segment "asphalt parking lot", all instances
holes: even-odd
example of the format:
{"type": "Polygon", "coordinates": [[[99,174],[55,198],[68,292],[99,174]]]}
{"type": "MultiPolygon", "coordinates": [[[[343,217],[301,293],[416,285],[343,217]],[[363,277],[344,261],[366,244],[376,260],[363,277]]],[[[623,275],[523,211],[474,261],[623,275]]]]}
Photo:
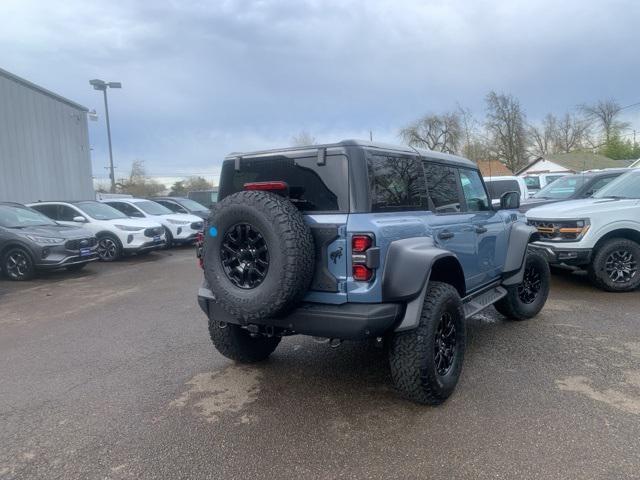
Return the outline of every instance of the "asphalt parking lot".
{"type": "Polygon", "coordinates": [[[0,478],[8,478],[450,478],[640,478],[640,292],[613,295],[593,289],[580,275],[554,275],[550,300],[540,316],[525,323],[506,323],[493,309],[468,322],[468,346],[462,378],[455,395],[443,406],[434,408],[413,405],[394,396],[384,352],[366,344],[344,344],[335,350],[306,338],[287,337],[269,361],[253,367],[235,365],[213,350],[194,294],[201,278],[191,248],[182,248],[109,264],[93,264],[79,273],[58,272],[25,284],[0,281],[0,478]]]}

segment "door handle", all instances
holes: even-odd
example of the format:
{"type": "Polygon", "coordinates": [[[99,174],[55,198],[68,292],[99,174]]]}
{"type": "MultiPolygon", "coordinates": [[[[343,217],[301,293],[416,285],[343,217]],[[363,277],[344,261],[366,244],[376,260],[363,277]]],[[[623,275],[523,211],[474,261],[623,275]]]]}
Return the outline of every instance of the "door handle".
{"type": "Polygon", "coordinates": [[[453,238],[455,235],[454,233],[447,230],[443,231],[438,234],[438,238],[442,240],[445,240],[453,238]]]}
{"type": "Polygon", "coordinates": [[[476,226],[475,231],[476,233],[481,234],[485,233],[489,230],[485,227],[480,226],[476,226]]]}

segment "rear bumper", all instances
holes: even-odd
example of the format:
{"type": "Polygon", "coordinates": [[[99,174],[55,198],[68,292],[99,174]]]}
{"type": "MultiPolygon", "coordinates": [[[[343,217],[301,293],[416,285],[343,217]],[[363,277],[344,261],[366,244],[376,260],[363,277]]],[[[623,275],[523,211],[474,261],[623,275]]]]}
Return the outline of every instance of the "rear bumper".
{"type": "Polygon", "coordinates": [[[588,265],[591,261],[592,249],[563,248],[536,242],[529,245],[529,248],[545,257],[550,264],[561,264],[571,266],[579,266],[588,265]]]}
{"type": "MultiPolygon", "coordinates": [[[[275,327],[298,334],[349,340],[373,338],[380,336],[391,330],[401,319],[404,313],[404,303],[382,303],[370,304],[348,303],[339,305],[321,304],[308,302],[302,304],[284,317],[263,319],[255,325],[275,327]]],[[[207,316],[212,320],[243,325],[247,324],[228,315],[215,301],[211,292],[205,288],[200,288],[198,296],[198,303],[207,316]]]]}

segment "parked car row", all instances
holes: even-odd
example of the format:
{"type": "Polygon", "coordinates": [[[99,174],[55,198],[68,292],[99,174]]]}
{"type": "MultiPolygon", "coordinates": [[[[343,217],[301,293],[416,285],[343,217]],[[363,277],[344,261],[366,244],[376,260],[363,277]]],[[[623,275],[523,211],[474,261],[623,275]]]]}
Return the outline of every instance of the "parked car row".
{"type": "Polygon", "coordinates": [[[532,208],[526,212],[528,223],[536,227],[539,234],[539,240],[532,244],[532,248],[543,254],[550,264],[569,268],[586,270],[592,283],[603,290],[618,292],[636,290],[640,285],[640,169],[627,169],[620,171],[603,171],[563,177],[541,190],[542,200],[555,202],[532,208]],[[563,196],[571,200],[556,198],[563,196]],[[581,198],[589,194],[590,198],[581,198]]]}
{"type": "Polygon", "coordinates": [[[88,263],[97,260],[111,262],[129,254],[143,255],[155,250],[178,244],[194,243],[208,213],[207,208],[187,199],[164,197],[163,202],[185,203],[184,212],[175,213],[162,204],[149,199],[134,198],[76,201],[53,201],[39,202],[26,205],[8,202],[0,203],[0,269],[9,280],[27,280],[33,277],[37,270],[65,268],[69,270],[79,270],[88,263]],[[195,216],[187,211],[200,213],[195,216]]]}

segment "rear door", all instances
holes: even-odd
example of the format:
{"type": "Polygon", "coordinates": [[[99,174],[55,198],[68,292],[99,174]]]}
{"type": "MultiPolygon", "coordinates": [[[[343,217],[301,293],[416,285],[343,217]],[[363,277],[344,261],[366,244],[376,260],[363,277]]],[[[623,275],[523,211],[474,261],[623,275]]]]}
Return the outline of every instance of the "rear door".
{"type": "Polygon", "coordinates": [[[306,300],[330,303],[346,303],[347,256],[346,231],[349,208],[349,172],[347,156],[342,153],[328,151],[320,157],[317,148],[311,150],[292,152],[288,154],[266,155],[229,160],[223,162],[218,199],[222,199],[245,188],[245,184],[275,181],[287,183],[290,201],[301,211],[314,236],[315,252],[309,252],[316,260],[314,277],[306,300]]]}

